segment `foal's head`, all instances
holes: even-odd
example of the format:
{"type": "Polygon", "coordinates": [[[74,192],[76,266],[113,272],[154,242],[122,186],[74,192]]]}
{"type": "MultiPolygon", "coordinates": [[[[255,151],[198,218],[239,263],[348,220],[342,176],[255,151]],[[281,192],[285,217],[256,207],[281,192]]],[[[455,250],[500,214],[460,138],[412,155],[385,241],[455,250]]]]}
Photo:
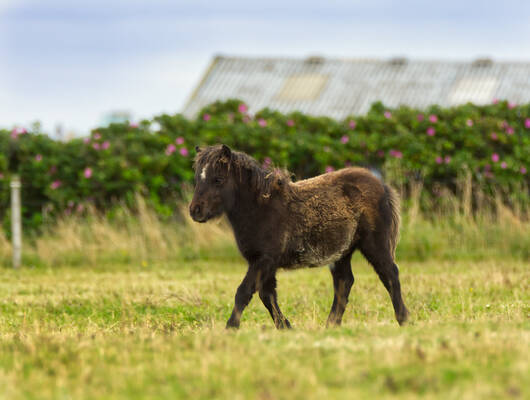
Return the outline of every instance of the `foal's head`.
{"type": "Polygon", "coordinates": [[[210,219],[219,216],[224,212],[232,210],[237,198],[241,199],[248,206],[258,206],[269,202],[280,195],[288,194],[290,178],[288,172],[278,169],[263,168],[251,157],[244,153],[231,150],[227,145],[216,145],[202,149],[196,148],[197,152],[194,165],[195,173],[195,191],[190,207],[190,214],[196,222],[205,222],[210,219]]]}
{"type": "Polygon", "coordinates": [[[234,204],[234,196],[235,182],[232,165],[232,160],[233,154],[230,148],[225,145],[207,147],[202,150],[196,147],[197,153],[194,166],[195,172],[195,189],[193,198],[190,207],[190,214],[193,219],[198,222],[205,222],[212,218],[219,216],[234,204]]]}

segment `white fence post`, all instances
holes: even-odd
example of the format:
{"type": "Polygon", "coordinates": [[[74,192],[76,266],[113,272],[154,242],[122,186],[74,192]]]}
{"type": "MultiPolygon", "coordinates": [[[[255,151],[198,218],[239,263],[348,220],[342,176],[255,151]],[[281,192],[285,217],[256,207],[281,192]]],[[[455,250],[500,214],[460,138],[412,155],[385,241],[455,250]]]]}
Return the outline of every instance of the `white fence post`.
{"type": "Polygon", "coordinates": [[[19,268],[21,263],[22,238],[21,219],[21,206],[20,193],[21,183],[18,175],[13,175],[10,185],[11,189],[11,211],[12,233],[13,264],[13,268],[19,268]]]}

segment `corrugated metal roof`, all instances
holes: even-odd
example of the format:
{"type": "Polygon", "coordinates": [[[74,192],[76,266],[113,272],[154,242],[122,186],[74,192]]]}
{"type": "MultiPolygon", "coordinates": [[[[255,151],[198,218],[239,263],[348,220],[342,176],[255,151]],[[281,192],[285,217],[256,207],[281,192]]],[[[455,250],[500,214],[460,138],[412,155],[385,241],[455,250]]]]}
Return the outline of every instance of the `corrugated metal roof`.
{"type": "Polygon", "coordinates": [[[312,57],[306,59],[248,58],[218,56],[213,61],[199,85],[184,108],[183,114],[192,118],[205,106],[215,101],[236,98],[246,101],[251,113],[267,107],[283,112],[299,111],[313,115],[322,115],[342,119],[349,115],[358,115],[366,113],[374,102],[380,101],[389,107],[396,107],[403,104],[421,109],[433,104],[449,106],[470,102],[477,104],[490,103],[494,98],[505,99],[519,104],[530,102],[530,62],[494,62],[488,59],[482,59],[471,62],[421,61],[398,58],[387,60],[357,59],[349,60],[312,57]]]}

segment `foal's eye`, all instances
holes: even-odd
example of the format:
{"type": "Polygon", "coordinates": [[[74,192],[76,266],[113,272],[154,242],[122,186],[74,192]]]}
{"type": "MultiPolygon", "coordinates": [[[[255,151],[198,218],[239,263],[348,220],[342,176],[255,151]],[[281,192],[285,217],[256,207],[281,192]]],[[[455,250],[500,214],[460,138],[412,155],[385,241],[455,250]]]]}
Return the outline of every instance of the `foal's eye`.
{"type": "Polygon", "coordinates": [[[217,177],[215,179],[214,177],[214,182],[215,184],[220,186],[220,184],[221,186],[224,182],[223,178],[217,177]]]}

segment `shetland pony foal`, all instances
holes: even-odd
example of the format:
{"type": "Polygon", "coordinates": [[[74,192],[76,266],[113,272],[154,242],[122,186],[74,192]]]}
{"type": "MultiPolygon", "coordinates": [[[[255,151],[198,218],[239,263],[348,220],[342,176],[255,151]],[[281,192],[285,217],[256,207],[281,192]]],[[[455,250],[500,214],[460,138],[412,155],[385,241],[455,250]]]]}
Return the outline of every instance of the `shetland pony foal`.
{"type": "Polygon", "coordinates": [[[398,270],[394,260],[400,221],[399,200],[395,192],[367,170],[359,168],[348,168],[293,183],[286,172],[263,170],[253,158],[244,153],[233,151],[224,144],[197,150],[195,161],[195,191],[190,207],[190,215],[196,222],[203,222],[226,213],[234,232],[238,248],[248,262],[248,270],[235,295],[235,305],[226,327],[239,328],[241,315],[256,290],[278,328],[290,328],[290,324],[277,305],[276,272],[279,267],[291,269],[303,266],[318,266],[329,263],[334,285],[334,298],[327,325],[340,325],[354,278],[349,261],[357,248],[372,265],[390,295],[398,323],[402,324],[407,320],[408,312],[402,300],[398,270]]]}

